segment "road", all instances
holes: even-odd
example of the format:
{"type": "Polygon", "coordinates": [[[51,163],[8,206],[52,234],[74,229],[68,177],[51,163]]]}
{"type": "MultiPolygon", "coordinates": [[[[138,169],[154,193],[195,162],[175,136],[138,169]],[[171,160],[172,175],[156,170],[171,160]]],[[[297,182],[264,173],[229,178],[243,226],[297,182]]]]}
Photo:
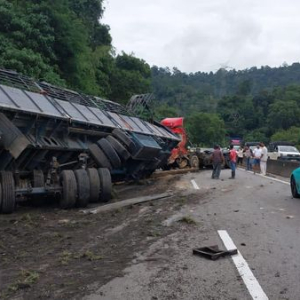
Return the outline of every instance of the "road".
{"type": "Polygon", "coordinates": [[[208,299],[299,299],[300,291],[300,240],[299,236],[300,224],[300,201],[291,197],[289,183],[269,177],[265,177],[238,169],[235,181],[228,179],[230,175],[230,170],[222,170],[220,181],[210,179],[211,171],[204,171],[183,175],[177,185],[197,196],[200,202],[186,203],[180,210],[163,222],[164,226],[171,226],[175,222],[184,217],[191,225],[155,241],[146,250],[136,253],[135,258],[123,272],[123,276],[115,278],[102,286],[92,285],[91,292],[84,297],[85,300],[121,300],[208,299]],[[242,268],[241,272],[245,272],[241,276],[232,258],[227,257],[213,261],[192,254],[192,248],[214,245],[224,246],[218,230],[225,230],[239,250],[239,256],[245,259],[249,267],[248,271],[242,268]]]}

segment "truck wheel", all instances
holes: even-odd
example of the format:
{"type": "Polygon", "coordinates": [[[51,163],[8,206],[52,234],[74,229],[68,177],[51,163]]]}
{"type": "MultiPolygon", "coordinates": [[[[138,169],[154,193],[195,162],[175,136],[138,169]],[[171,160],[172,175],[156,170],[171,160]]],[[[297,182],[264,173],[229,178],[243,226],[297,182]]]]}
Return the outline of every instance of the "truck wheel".
{"type": "Polygon", "coordinates": [[[86,170],[82,169],[79,169],[74,171],[77,183],[78,193],[76,201],[76,205],[79,207],[85,207],[88,205],[90,197],[90,183],[88,175],[86,170]]]}
{"type": "Polygon", "coordinates": [[[2,210],[1,208],[2,213],[6,213],[7,214],[12,213],[15,209],[16,204],[15,191],[15,184],[12,172],[7,172],[3,171],[0,173],[1,175],[2,195],[2,210]]]}
{"type": "Polygon", "coordinates": [[[44,175],[42,171],[43,170],[34,170],[33,173],[33,187],[44,187],[44,175]]]}
{"type": "Polygon", "coordinates": [[[121,161],[118,155],[112,146],[108,141],[107,139],[103,138],[98,141],[97,142],[97,143],[101,149],[102,149],[106,156],[110,161],[113,167],[113,168],[117,169],[120,168],[121,164],[121,161]]]}
{"type": "Polygon", "coordinates": [[[101,201],[106,202],[108,202],[111,198],[112,189],[112,185],[111,176],[109,170],[105,168],[99,168],[98,170],[100,181],[100,197],[101,201]]]}
{"type": "Polygon", "coordinates": [[[177,158],[176,161],[177,164],[180,169],[183,169],[188,166],[188,160],[185,158],[177,158]]]}
{"type": "Polygon", "coordinates": [[[117,139],[110,135],[106,137],[107,140],[112,146],[115,150],[119,156],[123,161],[127,161],[130,157],[131,156],[129,152],[127,150],[117,139]]]}
{"type": "Polygon", "coordinates": [[[119,129],[115,129],[112,131],[112,135],[119,141],[126,146],[130,153],[132,153],[135,149],[135,145],[134,143],[127,134],[123,131],[119,129]]]}
{"type": "Polygon", "coordinates": [[[291,179],[290,183],[292,196],[295,198],[300,198],[300,195],[297,190],[296,183],[294,176],[292,176],[291,179]]]}
{"type": "Polygon", "coordinates": [[[93,168],[88,168],[87,171],[88,177],[89,175],[90,187],[90,202],[97,203],[95,202],[99,202],[100,198],[99,196],[100,194],[100,180],[99,175],[97,169],[93,168]]]}
{"type": "Polygon", "coordinates": [[[110,170],[112,170],[112,167],[110,162],[103,152],[99,147],[97,144],[93,144],[89,146],[90,153],[93,158],[98,166],[101,167],[107,168],[110,170]]]}
{"type": "Polygon", "coordinates": [[[199,159],[196,155],[192,155],[190,159],[190,166],[193,168],[198,168],[199,170],[199,159]]]}
{"type": "Polygon", "coordinates": [[[60,207],[64,209],[71,208],[75,206],[77,194],[77,184],[74,172],[71,170],[65,170],[61,172],[60,177],[61,185],[62,183],[63,193],[59,203],[60,207]]]}

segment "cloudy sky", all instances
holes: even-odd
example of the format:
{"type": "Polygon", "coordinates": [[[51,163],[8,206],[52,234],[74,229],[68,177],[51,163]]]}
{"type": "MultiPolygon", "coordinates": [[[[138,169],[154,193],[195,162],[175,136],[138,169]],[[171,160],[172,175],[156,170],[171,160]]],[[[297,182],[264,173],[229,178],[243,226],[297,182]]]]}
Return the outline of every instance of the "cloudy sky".
{"type": "Polygon", "coordinates": [[[200,71],[204,72],[215,71],[222,67],[235,68],[237,70],[268,65],[272,67],[280,66],[285,62],[289,65],[300,60],[300,1],[293,0],[159,0],[105,0],[104,5],[106,9],[101,22],[110,25],[113,44],[118,53],[124,51],[144,60],[151,65],[171,68],[176,67],[180,70],[187,73],[200,71]]]}

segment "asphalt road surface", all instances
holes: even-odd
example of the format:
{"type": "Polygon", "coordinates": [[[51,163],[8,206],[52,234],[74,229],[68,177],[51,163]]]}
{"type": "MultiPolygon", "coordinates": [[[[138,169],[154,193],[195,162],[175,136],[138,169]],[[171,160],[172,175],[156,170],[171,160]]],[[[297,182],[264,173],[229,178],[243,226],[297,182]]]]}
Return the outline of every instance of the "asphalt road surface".
{"type": "Polygon", "coordinates": [[[189,192],[199,195],[199,203],[188,204],[183,206],[181,211],[164,221],[164,226],[172,226],[172,223],[185,216],[187,223],[194,224],[156,241],[145,251],[136,254],[130,266],[124,270],[122,277],[115,278],[103,286],[93,287],[90,294],[86,296],[84,300],[94,300],[99,299],[114,300],[209,299],[300,299],[300,239],[299,235],[300,225],[300,199],[292,199],[288,179],[282,181],[269,177],[265,177],[238,169],[235,180],[229,180],[230,170],[222,170],[220,180],[212,180],[210,170],[182,175],[179,183],[189,192]],[[239,251],[238,255],[231,257],[225,257],[214,261],[192,254],[192,249],[206,246],[215,245],[225,249],[224,243],[219,235],[224,232],[239,251]]]}

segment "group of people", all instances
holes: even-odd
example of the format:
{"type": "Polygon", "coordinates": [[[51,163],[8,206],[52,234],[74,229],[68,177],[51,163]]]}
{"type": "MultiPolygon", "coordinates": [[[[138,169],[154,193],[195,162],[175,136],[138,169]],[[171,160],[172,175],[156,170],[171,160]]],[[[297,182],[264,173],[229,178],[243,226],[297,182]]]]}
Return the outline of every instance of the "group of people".
{"type": "MultiPolygon", "coordinates": [[[[237,164],[243,164],[243,159],[246,158],[246,170],[253,170],[254,174],[261,172],[262,175],[266,175],[267,163],[268,155],[268,151],[264,144],[265,143],[260,142],[253,151],[248,145],[243,148],[241,146],[237,152],[233,145],[230,145],[229,158],[229,163],[231,171],[231,175],[230,179],[235,179],[235,175],[236,169],[237,164]]],[[[225,159],[221,149],[218,145],[214,145],[214,150],[211,157],[213,165],[212,179],[219,179],[220,174],[222,166],[225,162],[225,159]]]]}

